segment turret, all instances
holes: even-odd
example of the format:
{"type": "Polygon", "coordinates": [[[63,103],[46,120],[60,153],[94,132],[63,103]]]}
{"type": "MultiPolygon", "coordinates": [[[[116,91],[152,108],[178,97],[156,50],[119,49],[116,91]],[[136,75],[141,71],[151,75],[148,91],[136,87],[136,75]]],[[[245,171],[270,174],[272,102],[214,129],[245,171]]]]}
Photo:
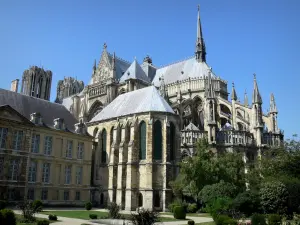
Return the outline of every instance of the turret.
{"type": "Polygon", "coordinates": [[[235,89],[234,83],[232,83],[232,90],[231,94],[232,106],[232,126],[235,130],[237,128],[236,117],[236,109],[235,104],[237,99],[237,95],[235,89]]]}
{"type": "Polygon", "coordinates": [[[272,92],[270,99],[270,107],[269,114],[271,118],[271,130],[273,133],[278,132],[277,116],[278,112],[276,105],[274,94],[272,92]]]}
{"type": "Polygon", "coordinates": [[[195,56],[197,61],[200,62],[206,62],[206,50],[204,40],[202,34],[202,30],[200,18],[200,7],[198,4],[198,11],[197,28],[197,38],[196,43],[195,56]]]}
{"type": "Polygon", "coordinates": [[[259,146],[262,144],[262,134],[263,130],[262,107],[262,99],[260,94],[259,91],[256,79],[256,74],[254,74],[254,87],[252,99],[252,121],[253,129],[255,130],[255,134],[258,147],[259,146]]]}

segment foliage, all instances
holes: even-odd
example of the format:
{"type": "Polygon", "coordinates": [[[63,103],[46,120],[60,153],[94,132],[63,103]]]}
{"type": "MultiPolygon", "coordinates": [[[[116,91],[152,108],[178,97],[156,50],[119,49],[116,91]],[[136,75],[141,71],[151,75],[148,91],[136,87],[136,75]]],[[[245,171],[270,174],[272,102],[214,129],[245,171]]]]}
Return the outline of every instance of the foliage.
{"type": "Polygon", "coordinates": [[[50,214],[48,217],[49,220],[53,221],[57,221],[57,216],[55,215],[50,214]]]}
{"type": "Polygon", "coordinates": [[[173,214],[175,219],[185,219],[186,217],[186,213],[184,207],[180,206],[176,206],[175,208],[174,206],[174,210],[173,214]]]}
{"type": "Polygon", "coordinates": [[[1,224],[14,225],[16,225],[16,219],[15,215],[13,211],[8,209],[4,209],[0,210],[1,217],[0,215],[1,220],[1,224]]]}
{"type": "Polygon", "coordinates": [[[42,210],[42,207],[38,201],[33,202],[27,201],[29,200],[25,200],[18,205],[18,206],[22,212],[23,217],[25,221],[23,222],[32,222],[36,220],[34,216],[34,215],[42,210]]]}
{"type": "Polygon", "coordinates": [[[233,219],[226,215],[219,215],[215,217],[214,220],[216,224],[217,225],[237,225],[237,221],[233,219]]]}
{"type": "Polygon", "coordinates": [[[261,204],[262,208],[265,213],[276,213],[283,214],[287,212],[287,207],[288,193],[286,187],[282,182],[274,181],[270,181],[262,184],[259,194],[260,196],[261,204]]]}
{"type": "Polygon", "coordinates": [[[220,214],[222,213],[220,212],[226,211],[230,209],[232,204],[232,199],[231,199],[227,197],[223,197],[225,198],[219,197],[221,198],[214,199],[210,202],[207,203],[206,207],[206,211],[208,212],[213,216],[211,217],[215,217],[220,214]]]}
{"type": "Polygon", "coordinates": [[[121,218],[121,214],[120,213],[121,207],[117,204],[113,202],[109,204],[108,207],[108,217],[114,219],[119,219],[121,218]]]}
{"type": "Polygon", "coordinates": [[[49,225],[50,224],[49,220],[41,220],[37,222],[37,225],[49,225]]]}
{"type": "Polygon", "coordinates": [[[177,206],[182,206],[185,210],[186,212],[187,210],[188,204],[185,202],[179,199],[175,199],[171,204],[170,203],[168,207],[170,211],[171,212],[173,213],[174,212],[174,208],[177,206]]]}
{"type": "Polygon", "coordinates": [[[97,219],[99,217],[95,214],[89,214],[89,218],[92,219],[97,219]]]}
{"type": "Polygon", "coordinates": [[[251,225],[267,225],[265,216],[261,214],[253,214],[251,217],[251,225]]]}
{"type": "Polygon", "coordinates": [[[42,201],[38,200],[34,200],[36,201],[33,201],[32,206],[34,208],[35,212],[41,212],[43,207],[43,205],[42,201]]]}
{"type": "Polygon", "coordinates": [[[196,203],[190,203],[192,204],[188,204],[187,208],[187,212],[190,213],[196,213],[198,208],[196,203]]]}
{"type": "Polygon", "coordinates": [[[158,222],[158,214],[159,213],[155,212],[149,210],[141,209],[136,212],[138,213],[132,214],[131,214],[130,218],[129,218],[133,225],[152,225],[157,222],[158,222]]]}
{"type": "Polygon", "coordinates": [[[234,185],[230,183],[227,183],[223,181],[218,182],[220,183],[216,183],[211,185],[207,185],[201,190],[199,194],[199,198],[205,203],[213,202],[215,199],[223,197],[233,198],[237,193],[237,187],[234,185]]]}
{"type": "Polygon", "coordinates": [[[268,225],[279,225],[281,224],[281,220],[282,220],[280,215],[276,214],[269,214],[268,217],[268,225]]]}
{"type": "Polygon", "coordinates": [[[92,203],[91,202],[87,202],[85,205],[85,209],[87,210],[91,210],[92,208],[92,203]]]}
{"type": "Polygon", "coordinates": [[[5,209],[7,206],[7,201],[3,200],[0,200],[0,210],[5,209]]]}
{"type": "Polygon", "coordinates": [[[195,200],[195,202],[199,200],[199,193],[204,186],[219,183],[220,180],[222,180],[226,183],[232,184],[242,191],[245,189],[245,182],[244,163],[241,155],[237,153],[227,154],[222,154],[218,155],[211,150],[206,139],[201,139],[197,144],[197,148],[196,155],[193,157],[187,158],[184,162],[180,163],[180,173],[175,181],[170,182],[174,195],[180,198],[184,195],[191,197],[195,200]]]}
{"type": "Polygon", "coordinates": [[[193,220],[189,220],[188,223],[188,225],[195,225],[195,222],[193,220]]]}
{"type": "Polygon", "coordinates": [[[260,210],[260,200],[258,195],[259,194],[255,192],[250,190],[251,191],[246,191],[242,193],[240,193],[234,198],[232,202],[232,206],[235,210],[239,211],[245,215],[245,216],[249,216],[256,212],[259,212],[260,210]]]}

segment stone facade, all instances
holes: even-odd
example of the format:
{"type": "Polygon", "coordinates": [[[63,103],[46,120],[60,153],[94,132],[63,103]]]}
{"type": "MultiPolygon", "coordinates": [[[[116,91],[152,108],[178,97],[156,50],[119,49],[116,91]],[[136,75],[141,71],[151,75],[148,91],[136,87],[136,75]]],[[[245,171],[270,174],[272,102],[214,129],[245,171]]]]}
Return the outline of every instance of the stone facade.
{"type": "Polygon", "coordinates": [[[73,95],[79,94],[83,89],[84,87],[84,82],[82,81],[80,81],[72,77],[65,77],[64,80],[60,80],[58,81],[57,90],[57,96],[55,102],[59,103],[63,103],[62,102],[63,99],[73,95]]]}
{"type": "MultiPolygon", "coordinates": [[[[50,116],[44,116],[38,112],[32,112],[30,115],[24,114],[25,110],[21,110],[22,106],[8,105],[7,103],[17,102],[20,96],[20,101],[25,102],[27,98],[32,102],[36,102],[37,107],[46,108],[51,111],[55,117],[57,104],[52,103],[10,92],[1,90],[1,96],[6,96],[6,101],[0,97],[0,112],[0,199],[6,199],[13,203],[22,200],[24,197],[30,200],[40,199],[44,204],[51,205],[81,205],[90,200],[92,156],[92,137],[87,134],[87,129],[83,123],[73,124],[73,130],[70,126],[68,118],[64,119],[60,118],[52,120],[52,125],[47,118],[50,116]]],[[[27,104],[27,109],[32,109],[34,105],[28,106],[27,104]]],[[[63,116],[62,112],[58,113],[63,116]]],[[[73,117],[70,113],[68,116],[73,117]]]]}
{"type": "Polygon", "coordinates": [[[52,79],[52,72],[49,70],[45,70],[36,66],[32,66],[27,70],[25,70],[23,74],[22,79],[21,93],[27,95],[48,100],[50,100],[51,87],[52,79]]]}

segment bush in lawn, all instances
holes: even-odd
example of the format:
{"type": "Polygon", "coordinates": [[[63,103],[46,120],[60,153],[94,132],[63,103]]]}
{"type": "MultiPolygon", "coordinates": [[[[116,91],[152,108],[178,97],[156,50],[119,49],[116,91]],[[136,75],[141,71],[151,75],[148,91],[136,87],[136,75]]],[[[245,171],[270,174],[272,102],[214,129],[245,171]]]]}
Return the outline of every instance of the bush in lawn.
{"type": "Polygon", "coordinates": [[[0,201],[0,210],[5,209],[7,206],[7,201],[1,200],[0,201]]]}
{"type": "Polygon", "coordinates": [[[92,219],[97,219],[99,217],[95,214],[89,214],[89,218],[92,219]]]}
{"type": "Polygon", "coordinates": [[[108,213],[108,217],[114,219],[119,219],[121,218],[121,214],[120,213],[121,207],[117,204],[113,202],[109,204],[108,207],[109,212],[108,213]]]}
{"type": "Polygon", "coordinates": [[[214,220],[216,225],[236,225],[238,224],[236,220],[233,219],[227,215],[219,215],[215,217],[214,220]]]}
{"type": "Polygon", "coordinates": [[[267,225],[265,216],[261,214],[253,214],[251,217],[251,225],[267,225]]]}
{"type": "Polygon", "coordinates": [[[268,217],[268,225],[279,225],[281,224],[281,220],[282,220],[280,215],[276,214],[269,214],[268,217]]]}
{"type": "Polygon", "coordinates": [[[196,213],[198,208],[196,203],[191,203],[193,204],[188,204],[187,208],[187,212],[190,213],[196,213]]]}
{"type": "Polygon", "coordinates": [[[247,216],[247,217],[252,215],[254,213],[258,213],[260,210],[260,202],[258,194],[252,191],[245,191],[245,192],[238,194],[232,202],[232,207],[237,211],[239,211],[247,216]]]}
{"type": "Polygon", "coordinates": [[[129,219],[133,225],[152,225],[157,222],[158,222],[158,214],[159,213],[155,212],[149,210],[141,209],[136,212],[138,213],[132,214],[130,215],[129,219]]]}
{"type": "Polygon", "coordinates": [[[33,201],[32,206],[36,213],[37,212],[41,212],[43,207],[43,205],[42,201],[38,200],[34,200],[36,201],[33,201]]]}
{"type": "Polygon", "coordinates": [[[168,209],[171,210],[169,211],[173,213],[174,212],[174,208],[177,206],[181,206],[184,207],[185,211],[187,211],[188,204],[185,202],[181,200],[177,199],[175,200],[170,204],[169,203],[168,209]]]}
{"type": "Polygon", "coordinates": [[[262,184],[259,194],[260,194],[261,204],[264,213],[273,213],[284,214],[287,212],[288,200],[288,192],[286,187],[282,182],[276,181],[272,181],[270,182],[266,182],[262,184]]]}
{"type": "Polygon", "coordinates": [[[51,214],[48,216],[49,220],[53,221],[57,221],[57,216],[55,215],[51,215],[51,214]]]}
{"type": "Polygon", "coordinates": [[[189,220],[188,223],[188,225],[195,225],[195,222],[193,220],[189,220]]]}
{"type": "Polygon", "coordinates": [[[91,202],[87,202],[85,205],[85,209],[87,210],[91,210],[92,208],[92,203],[91,202]]]}
{"type": "Polygon", "coordinates": [[[49,225],[50,224],[49,220],[39,220],[37,223],[37,225],[49,225]]]}
{"type": "Polygon", "coordinates": [[[184,219],[186,218],[186,214],[185,210],[183,206],[177,206],[172,210],[174,210],[173,214],[175,219],[184,219]]]}
{"type": "Polygon", "coordinates": [[[0,209],[0,213],[2,218],[1,224],[8,225],[16,225],[16,219],[15,215],[13,211],[8,209],[2,209],[1,211],[0,209]]]}

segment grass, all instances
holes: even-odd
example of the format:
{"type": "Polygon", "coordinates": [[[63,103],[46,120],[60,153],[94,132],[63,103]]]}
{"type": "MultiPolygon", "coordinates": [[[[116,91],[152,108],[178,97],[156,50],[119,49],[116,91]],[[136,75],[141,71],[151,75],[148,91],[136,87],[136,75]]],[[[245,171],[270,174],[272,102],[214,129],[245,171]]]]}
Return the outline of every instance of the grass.
{"type": "MultiPolygon", "coordinates": [[[[90,214],[94,214],[98,216],[98,219],[102,218],[106,218],[108,215],[108,213],[106,212],[97,211],[89,210],[91,211],[81,210],[75,211],[42,211],[41,213],[46,215],[53,214],[57,216],[58,218],[61,217],[75,218],[80,219],[87,220],[91,219],[89,217],[90,214]]],[[[174,218],[164,217],[159,217],[159,222],[176,221],[178,221],[174,218]]],[[[126,218],[130,217],[129,216],[129,214],[121,214],[126,218]]]]}
{"type": "MultiPolygon", "coordinates": [[[[36,225],[37,223],[38,222],[26,223],[22,223],[21,221],[23,220],[23,216],[21,215],[15,214],[17,221],[17,225],[36,225]]],[[[40,218],[36,218],[37,221],[41,220],[45,220],[46,219],[40,218]]],[[[57,222],[59,221],[50,221],[48,222],[53,223],[57,222]]]]}
{"type": "Polygon", "coordinates": [[[196,223],[195,225],[215,225],[215,222],[212,221],[212,222],[196,223]]]}
{"type": "MultiPolygon", "coordinates": [[[[189,217],[210,217],[212,216],[208,213],[187,213],[186,216],[189,217]]],[[[160,213],[160,215],[173,215],[173,213],[169,212],[162,212],[164,213],[160,213]]]]}

